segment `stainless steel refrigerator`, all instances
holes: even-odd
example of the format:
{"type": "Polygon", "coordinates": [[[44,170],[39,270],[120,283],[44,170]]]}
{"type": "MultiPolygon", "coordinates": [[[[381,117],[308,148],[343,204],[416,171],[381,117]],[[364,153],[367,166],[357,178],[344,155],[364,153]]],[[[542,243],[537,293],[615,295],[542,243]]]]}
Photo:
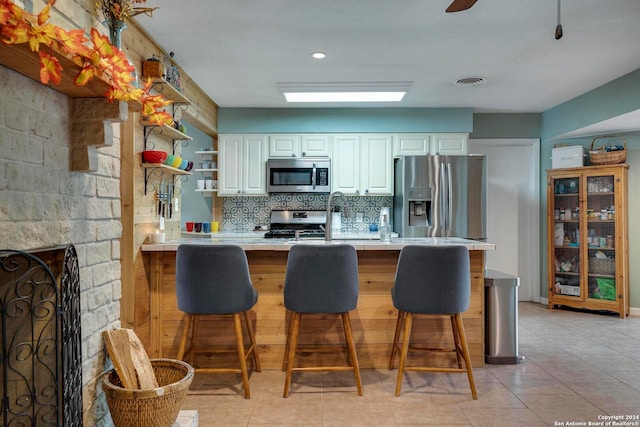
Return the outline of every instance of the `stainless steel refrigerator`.
{"type": "Polygon", "coordinates": [[[395,184],[393,219],[393,229],[402,237],[457,237],[478,240],[486,240],[486,159],[484,155],[453,156],[439,155],[405,156],[395,160],[395,184]]]}

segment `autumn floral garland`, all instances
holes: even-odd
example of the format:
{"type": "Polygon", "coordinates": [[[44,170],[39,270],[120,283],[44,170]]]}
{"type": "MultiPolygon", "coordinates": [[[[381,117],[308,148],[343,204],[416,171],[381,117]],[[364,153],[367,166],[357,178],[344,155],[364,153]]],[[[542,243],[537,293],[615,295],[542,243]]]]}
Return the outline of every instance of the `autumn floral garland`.
{"type": "Polygon", "coordinates": [[[28,43],[33,52],[38,52],[40,63],[40,79],[43,84],[60,83],[62,76],[62,67],[54,53],[59,52],[67,56],[81,68],[73,79],[73,83],[79,86],[83,86],[96,76],[110,75],[110,87],[104,95],[108,100],[139,101],[142,105],[142,113],[149,122],[159,125],[166,124],[171,125],[173,120],[170,114],[161,109],[172,102],[159,95],[150,94],[152,83],[151,79],[146,80],[143,88],[136,88],[133,84],[135,78],[132,74],[135,70],[121,50],[111,45],[107,36],[101,35],[95,27],[90,30],[90,38],[85,37],[85,31],[80,29],[66,30],[48,22],[51,9],[56,0],[48,0],[47,5],[36,15],[26,12],[10,0],[0,0],[0,42],[7,44],[15,44],[28,43]]]}

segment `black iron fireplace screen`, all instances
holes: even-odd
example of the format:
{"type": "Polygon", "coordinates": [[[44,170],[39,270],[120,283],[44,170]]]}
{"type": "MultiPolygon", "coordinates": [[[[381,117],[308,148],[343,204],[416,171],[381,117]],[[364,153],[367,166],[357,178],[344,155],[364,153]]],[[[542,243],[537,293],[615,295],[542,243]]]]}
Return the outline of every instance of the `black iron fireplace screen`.
{"type": "Polygon", "coordinates": [[[74,246],[70,245],[56,253],[65,255],[60,263],[55,251],[47,251],[49,266],[33,254],[10,250],[0,251],[0,326],[2,330],[2,366],[0,391],[3,426],[82,426],[82,380],[80,290],[78,259],[74,246]]]}

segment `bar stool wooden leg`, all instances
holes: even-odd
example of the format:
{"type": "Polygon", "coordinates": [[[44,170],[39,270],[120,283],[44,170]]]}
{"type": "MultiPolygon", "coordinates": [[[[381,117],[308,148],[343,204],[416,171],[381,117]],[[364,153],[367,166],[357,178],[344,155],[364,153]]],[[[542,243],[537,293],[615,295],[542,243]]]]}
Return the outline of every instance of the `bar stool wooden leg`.
{"type": "Polygon", "coordinates": [[[394,336],[394,337],[389,364],[389,370],[393,369],[395,356],[397,355],[398,349],[398,343],[400,335],[402,328],[402,324],[406,313],[402,311],[399,311],[398,314],[394,336]]]}
{"type": "Polygon", "coordinates": [[[259,358],[257,352],[258,347],[256,341],[252,323],[251,323],[248,310],[244,312],[245,321],[247,325],[247,329],[250,341],[249,354],[250,352],[253,360],[256,372],[261,372],[261,368],[259,358]]]}
{"type": "Polygon", "coordinates": [[[188,334],[191,327],[192,319],[192,315],[188,313],[185,313],[185,317],[184,322],[183,331],[178,351],[177,358],[179,360],[183,360],[186,347],[186,343],[188,338],[188,334]]]}
{"type": "Polygon", "coordinates": [[[359,365],[354,341],[352,331],[349,313],[345,312],[340,314],[342,319],[344,334],[348,349],[350,361],[354,371],[354,375],[357,387],[357,391],[359,396],[363,396],[363,389],[360,372],[359,365]]]}
{"type": "Polygon", "coordinates": [[[250,393],[248,376],[247,367],[244,344],[243,338],[242,325],[239,313],[234,313],[233,316],[234,327],[236,336],[237,346],[237,351],[240,363],[240,367],[243,384],[244,394],[246,399],[250,399],[250,393]]]}
{"type": "Polygon", "coordinates": [[[287,363],[285,383],[283,397],[286,398],[289,396],[296,350],[301,317],[301,314],[296,312],[292,312],[291,317],[291,323],[289,337],[289,348],[287,356],[287,363]]]}
{"type": "Polygon", "coordinates": [[[411,332],[412,325],[413,315],[412,313],[405,313],[404,318],[404,329],[401,352],[400,355],[399,366],[397,379],[395,393],[396,396],[400,396],[403,377],[405,369],[406,361],[409,347],[409,343],[411,332]]]}
{"type": "Polygon", "coordinates": [[[450,316],[450,317],[453,334],[456,355],[458,366],[458,368],[462,369],[462,364],[461,347],[460,342],[459,335],[457,332],[457,328],[454,315],[450,316]]]}
{"type": "Polygon", "coordinates": [[[461,314],[457,313],[455,316],[456,330],[454,333],[455,335],[456,331],[459,335],[462,351],[466,366],[467,373],[472,394],[473,399],[477,401],[477,393],[471,365],[470,355],[467,342],[462,319],[461,314]]]}
{"type": "Polygon", "coordinates": [[[196,343],[199,332],[200,315],[196,315],[192,315],[192,328],[191,343],[191,347],[189,355],[189,361],[195,369],[196,348],[197,344],[196,343]]]}
{"type": "Polygon", "coordinates": [[[287,309],[286,314],[286,319],[285,321],[287,325],[287,337],[285,345],[282,369],[283,372],[287,370],[287,365],[289,356],[291,336],[292,331],[293,317],[293,313],[287,309]]]}

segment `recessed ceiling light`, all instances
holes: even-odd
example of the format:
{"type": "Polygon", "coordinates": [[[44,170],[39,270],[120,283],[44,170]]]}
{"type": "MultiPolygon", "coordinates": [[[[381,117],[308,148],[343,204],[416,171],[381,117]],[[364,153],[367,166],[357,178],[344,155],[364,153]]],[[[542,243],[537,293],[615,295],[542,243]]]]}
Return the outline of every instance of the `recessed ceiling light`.
{"type": "Polygon", "coordinates": [[[293,93],[284,93],[287,102],[296,102],[300,103],[309,102],[397,102],[401,101],[406,92],[295,92],[293,93]]]}
{"type": "Polygon", "coordinates": [[[408,90],[412,82],[358,82],[354,83],[344,82],[323,83],[317,82],[309,83],[277,83],[287,102],[294,102],[298,103],[307,102],[397,102],[401,101],[408,90]]]}
{"type": "Polygon", "coordinates": [[[326,58],[326,53],[322,52],[314,52],[310,55],[314,58],[317,59],[322,59],[326,58]]]}
{"type": "Polygon", "coordinates": [[[467,78],[463,78],[456,80],[455,84],[459,86],[470,86],[483,84],[487,82],[487,78],[483,77],[465,77],[467,78]]]}

